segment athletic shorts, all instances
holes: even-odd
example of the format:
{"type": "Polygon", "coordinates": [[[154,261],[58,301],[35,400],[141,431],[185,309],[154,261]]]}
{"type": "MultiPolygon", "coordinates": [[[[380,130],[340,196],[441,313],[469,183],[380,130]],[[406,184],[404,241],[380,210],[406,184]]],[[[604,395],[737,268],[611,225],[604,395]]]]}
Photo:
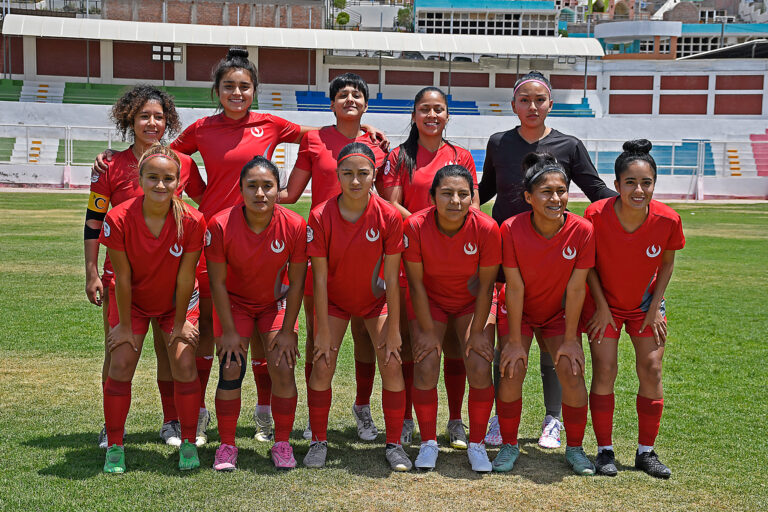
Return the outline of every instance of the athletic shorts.
{"type": "MultiPolygon", "coordinates": [[[[233,301],[230,295],[230,306],[231,312],[237,333],[243,338],[249,338],[253,335],[254,328],[263,333],[277,331],[282,329],[285,317],[286,303],[286,299],[283,298],[269,304],[261,306],[244,305],[240,303],[233,301]]],[[[223,333],[220,319],[214,307],[213,316],[213,327],[214,337],[220,337],[223,333]]],[[[294,327],[294,331],[298,331],[298,321],[294,327]]]]}
{"type": "Polygon", "coordinates": [[[328,315],[334,317],[348,320],[353,316],[359,316],[364,319],[377,318],[381,316],[387,315],[387,309],[386,296],[383,296],[380,300],[367,310],[361,311],[349,312],[334,304],[329,299],[328,304],[328,315]]]}
{"type": "MultiPolygon", "coordinates": [[[[469,303],[456,310],[449,311],[442,308],[434,301],[430,298],[428,298],[430,314],[433,321],[447,324],[451,317],[456,318],[464,316],[469,314],[473,314],[475,310],[475,300],[469,303]]],[[[416,315],[409,291],[406,296],[406,304],[408,320],[410,321],[416,319],[416,315]]]]}
{"type": "MultiPolygon", "coordinates": [[[[644,331],[639,332],[646,315],[646,311],[638,309],[631,312],[619,314],[613,314],[613,319],[617,327],[615,330],[610,324],[606,327],[604,338],[619,340],[622,328],[623,327],[629,336],[636,337],[646,337],[653,338],[653,331],[647,326],[644,331]]],[[[595,310],[595,306],[593,300],[585,301],[581,319],[582,332],[586,330],[586,324],[594,314],[595,310]]],[[[663,298],[659,308],[666,324],[666,312],[665,301],[663,298]]]]}
{"type": "MultiPolygon", "coordinates": [[[[165,314],[155,317],[146,315],[132,308],[131,319],[133,334],[140,335],[145,335],[148,331],[149,324],[153,318],[157,318],[160,326],[161,330],[167,333],[171,333],[175,318],[175,310],[165,314]]],[[[186,316],[186,320],[194,325],[198,324],[200,314],[199,305],[199,291],[194,289],[188,305],[186,316]]],[[[115,327],[119,322],[119,316],[115,294],[115,290],[114,286],[110,286],[107,292],[109,295],[108,320],[111,327],[115,327]]]]}
{"type": "MultiPolygon", "coordinates": [[[[533,338],[534,334],[534,330],[539,330],[543,339],[563,335],[565,334],[565,324],[564,311],[543,324],[534,324],[529,322],[523,317],[521,324],[521,335],[524,337],[533,338]]],[[[509,327],[505,299],[505,287],[502,287],[497,296],[497,330],[499,337],[509,335],[509,327]]]]}

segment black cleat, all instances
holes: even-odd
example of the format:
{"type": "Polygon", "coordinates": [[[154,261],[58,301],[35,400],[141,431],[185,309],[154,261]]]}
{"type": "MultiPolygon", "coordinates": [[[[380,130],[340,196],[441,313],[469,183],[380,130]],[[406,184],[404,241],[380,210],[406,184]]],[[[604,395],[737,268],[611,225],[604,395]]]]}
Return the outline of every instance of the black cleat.
{"type": "Polygon", "coordinates": [[[654,450],[650,450],[652,451],[641,454],[636,452],[635,464],[635,468],[643,471],[649,475],[656,478],[669,479],[671,475],[671,470],[660,461],[654,450]]]}
{"type": "Polygon", "coordinates": [[[605,449],[597,455],[595,461],[596,473],[600,475],[613,477],[617,475],[618,470],[615,464],[615,460],[614,451],[605,449]]]}

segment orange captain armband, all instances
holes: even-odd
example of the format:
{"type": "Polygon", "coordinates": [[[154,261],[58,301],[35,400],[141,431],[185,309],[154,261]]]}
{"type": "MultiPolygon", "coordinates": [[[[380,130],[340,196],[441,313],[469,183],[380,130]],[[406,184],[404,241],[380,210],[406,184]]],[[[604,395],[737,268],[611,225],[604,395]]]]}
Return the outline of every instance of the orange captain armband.
{"type": "Polygon", "coordinates": [[[103,214],[107,212],[109,204],[109,197],[101,195],[91,191],[88,204],[88,210],[89,210],[103,214]]]}

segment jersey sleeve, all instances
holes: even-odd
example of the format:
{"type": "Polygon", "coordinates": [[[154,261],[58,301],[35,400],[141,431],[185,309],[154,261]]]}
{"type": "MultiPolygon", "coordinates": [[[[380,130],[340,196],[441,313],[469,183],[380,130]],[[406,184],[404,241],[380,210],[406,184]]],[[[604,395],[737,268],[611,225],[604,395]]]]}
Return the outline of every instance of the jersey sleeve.
{"type": "Polygon", "coordinates": [[[301,133],[301,126],[297,124],[276,116],[272,116],[272,120],[279,129],[279,135],[278,135],[280,143],[294,143],[301,133]]]}
{"type": "Polygon", "coordinates": [[[205,237],[205,258],[210,261],[218,262],[222,263],[226,261],[224,246],[224,238],[223,227],[217,217],[214,217],[208,225],[205,237]]]}
{"type": "Polygon", "coordinates": [[[584,224],[581,228],[584,232],[584,236],[583,241],[576,258],[575,268],[580,269],[587,269],[595,267],[595,249],[596,245],[594,235],[594,231],[591,224],[584,224]]]}
{"type": "Polygon", "coordinates": [[[300,218],[296,225],[293,235],[293,249],[289,261],[292,263],[302,263],[307,261],[307,225],[303,218],[300,218]]]}
{"type": "Polygon", "coordinates": [[[312,156],[310,144],[310,140],[317,134],[314,130],[305,134],[300,143],[298,155],[294,165],[294,168],[305,170],[311,173],[312,169],[312,156]]]}
{"type": "Polygon", "coordinates": [[[404,246],[405,248],[403,256],[405,260],[413,262],[422,262],[420,231],[413,220],[413,216],[412,216],[405,220],[403,228],[404,234],[404,246]]]}
{"type": "Polygon", "coordinates": [[[397,186],[402,186],[401,171],[398,167],[397,163],[398,159],[398,153],[395,151],[391,151],[387,157],[383,167],[383,171],[380,175],[381,177],[380,182],[381,190],[397,186]]]}
{"type": "Polygon", "coordinates": [[[384,253],[387,255],[392,255],[402,253],[404,249],[403,236],[403,225],[401,217],[394,211],[390,211],[387,216],[387,227],[383,243],[384,253]]]}
{"type": "Polygon", "coordinates": [[[201,213],[194,217],[187,217],[185,224],[188,224],[185,227],[183,244],[185,253],[195,252],[203,250],[206,228],[205,221],[201,213]]]}
{"type": "Polygon", "coordinates": [[[617,193],[609,189],[599,175],[593,164],[585,147],[581,141],[577,139],[574,149],[570,171],[571,178],[592,202],[617,195],[617,193]]]}
{"type": "Polygon", "coordinates": [[[101,173],[95,172],[91,174],[90,194],[87,208],[95,213],[105,214],[108,210],[111,194],[111,190],[110,181],[112,162],[109,162],[107,171],[101,173]]]}
{"type": "Polygon", "coordinates": [[[459,163],[467,169],[470,173],[472,177],[474,190],[478,190],[478,185],[477,176],[475,163],[473,158],[468,150],[465,150],[460,153],[461,157],[459,163]]]}
{"type": "Polygon", "coordinates": [[[306,233],[307,249],[307,256],[312,257],[328,257],[328,241],[326,237],[330,234],[326,233],[319,214],[318,208],[310,212],[306,233]]]}
{"type": "Polygon", "coordinates": [[[189,161],[189,179],[185,186],[184,192],[191,198],[201,198],[205,192],[206,184],[203,180],[195,161],[190,156],[189,161]]]}
{"type": "Polygon", "coordinates": [[[199,120],[197,121],[186,128],[171,144],[171,148],[184,154],[190,155],[198,151],[198,146],[196,134],[199,120]]]}
{"type": "Polygon", "coordinates": [[[482,248],[480,252],[479,267],[487,267],[501,264],[502,258],[502,251],[501,234],[499,229],[493,221],[483,228],[481,237],[482,243],[482,248]]]}
{"type": "Polygon", "coordinates": [[[511,226],[510,222],[506,222],[501,226],[502,250],[502,263],[504,267],[513,268],[519,268],[511,226]]]}
{"type": "Polygon", "coordinates": [[[678,214],[674,219],[674,225],[671,231],[670,236],[667,242],[666,250],[678,250],[682,249],[685,245],[685,239],[683,231],[681,219],[678,214]]]}
{"type": "Polygon", "coordinates": [[[110,211],[109,211],[103,224],[99,239],[100,243],[108,248],[119,251],[125,251],[124,231],[122,218],[110,211]]]}

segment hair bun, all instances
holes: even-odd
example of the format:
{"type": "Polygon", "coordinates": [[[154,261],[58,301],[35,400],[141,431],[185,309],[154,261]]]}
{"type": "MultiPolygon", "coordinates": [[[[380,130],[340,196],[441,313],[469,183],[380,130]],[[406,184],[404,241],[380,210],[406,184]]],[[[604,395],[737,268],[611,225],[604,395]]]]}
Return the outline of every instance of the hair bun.
{"type": "Polygon", "coordinates": [[[524,171],[538,164],[545,165],[553,164],[555,165],[558,163],[556,158],[552,154],[545,152],[531,152],[526,155],[523,159],[521,166],[524,171]]]}
{"type": "Polygon", "coordinates": [[[626,141],[623,145],[623,150],[626,152],[636,154],[648,154],[652,148],[652,144],[649,140],[645,139],[637,139],[635,140],[626,141]]]}
{"type": "Polygon", "coordinates": [[[240,58],[248,60],[249,55],[248,50],[242,47],[232,47],[228,50],[226,58],[229,60],[240,58]]]}

